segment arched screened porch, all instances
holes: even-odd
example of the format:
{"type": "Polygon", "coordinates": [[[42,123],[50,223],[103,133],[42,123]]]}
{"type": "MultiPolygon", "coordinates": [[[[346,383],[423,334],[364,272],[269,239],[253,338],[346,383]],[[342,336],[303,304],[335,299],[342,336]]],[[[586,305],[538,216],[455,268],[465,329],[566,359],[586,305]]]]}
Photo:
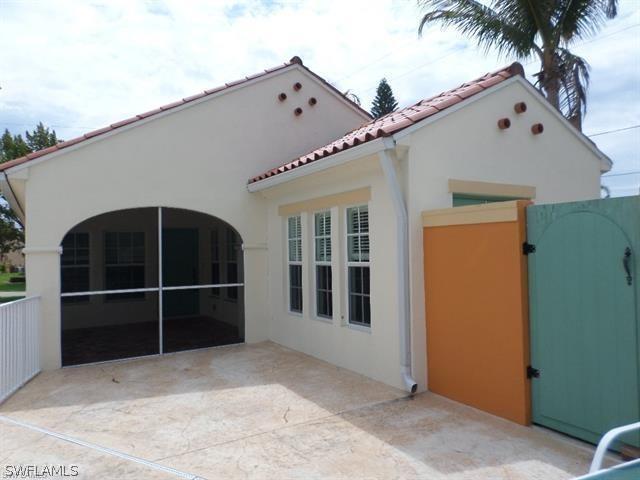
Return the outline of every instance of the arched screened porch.
{"type": "Polygon", "coordinates": [[[148,207],[109,212],[86,220],[68,231],[62,242],[61,271],[61,331],[62,365],[66,366],[174,352],[244,342],[243,254],[241,237],[233,227],[220,219],[194,211],[162,207],[148,207]]]}

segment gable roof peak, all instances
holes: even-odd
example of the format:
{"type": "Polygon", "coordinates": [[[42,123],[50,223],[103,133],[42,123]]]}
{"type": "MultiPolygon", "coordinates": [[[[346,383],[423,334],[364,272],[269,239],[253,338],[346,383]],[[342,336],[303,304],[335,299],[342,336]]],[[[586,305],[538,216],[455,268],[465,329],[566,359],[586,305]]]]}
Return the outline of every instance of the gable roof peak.
{"type": "Polygon", "coordinates": [[[465,100],[506,80],[515,76],[524,77],[524,68],[520,63],[515,62],[508,66],[486,74],[452,89],[429,98],[423,99],[412,105],[389,113],[379,118],[370,120],[331,143],[299,157],[291,161],[249,179],[248,183],[255,183],[330,156],[346,149],[383,137],[390,136],[402,130],[465,100]]]}
{"type": "Polygon", "coordinates": [[[367,112],[348,98],[322,77],[303,65],[302,59],[298,56],[293,56],[288,62],[252,75],[246,76],[240,79],[226,83],[220,86],[206,90],[159,107],[154,109],[111,124],[105,127],[94,130],[80,136],[59,143],[55,145],[0,164],[0,171],[5,171],[13,167],[44,157],[93,138],[98,137],[154,116],[202,99],[231,89],[236,87],[240,87],[249,82],[292,67],[299,68],[314,78],[334,94],[339,97],[351,108],[355,110],[364,118],[372,118],[367,112]]]}

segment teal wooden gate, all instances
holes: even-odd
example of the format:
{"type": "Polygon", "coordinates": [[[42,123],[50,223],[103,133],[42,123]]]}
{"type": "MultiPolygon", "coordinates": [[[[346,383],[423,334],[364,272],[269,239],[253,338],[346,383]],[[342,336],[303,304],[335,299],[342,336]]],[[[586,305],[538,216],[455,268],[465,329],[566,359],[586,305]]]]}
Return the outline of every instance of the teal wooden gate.
{"type": "MultiPolygon", "coordinates": [[[[527,242],[536,248],[528,257],[529,272],[532,382],[532,417],[534,422],[594,443],[610,428],[638,421],[640,417],[639,342],[639,307],[638,303],[640,263],[640,197],[621,198],[527,207],[527,242]]],[[[637,445],[637,437],[626,441],[637,445]]]]}

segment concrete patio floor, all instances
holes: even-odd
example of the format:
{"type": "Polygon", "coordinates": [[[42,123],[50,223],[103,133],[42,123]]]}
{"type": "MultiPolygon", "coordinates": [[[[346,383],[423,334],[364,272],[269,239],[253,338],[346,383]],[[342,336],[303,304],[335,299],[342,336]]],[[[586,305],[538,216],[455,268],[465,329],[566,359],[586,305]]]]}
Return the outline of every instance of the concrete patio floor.
{"type": "Polygon", "coordinates": [[[407,399],[404,392],[266,341],[260,344],[225,347],[153,358],[43,372],[0,407],[0,472],[9,465],[78,465],[79,478],[179,478],[180,472],[200,478],[350,478],[365,479],[412,478],[437,479],[565,479],[586,473],[593,451],[591,447],[545,430],[520,426],[426,392],[407,399]],[[124,457],[128,455],[179,471],[173,472],[124,457]]]}

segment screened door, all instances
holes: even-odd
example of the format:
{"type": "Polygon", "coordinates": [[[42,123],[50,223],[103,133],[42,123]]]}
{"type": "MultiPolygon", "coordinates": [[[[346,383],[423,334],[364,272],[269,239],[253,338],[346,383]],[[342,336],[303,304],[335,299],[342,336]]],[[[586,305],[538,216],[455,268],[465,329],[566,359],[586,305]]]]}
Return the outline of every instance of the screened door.
{"type": "Polygon", "coordinates": [[[242,342],[244,329],[243,294],[243,261],[240,237],[230,225],[212,216],[191,211],[165,208],[139,208],[108,213],[86,220],[69,231],[62,241],[61,272],[62,366],[106,361],[242,342]]]}

